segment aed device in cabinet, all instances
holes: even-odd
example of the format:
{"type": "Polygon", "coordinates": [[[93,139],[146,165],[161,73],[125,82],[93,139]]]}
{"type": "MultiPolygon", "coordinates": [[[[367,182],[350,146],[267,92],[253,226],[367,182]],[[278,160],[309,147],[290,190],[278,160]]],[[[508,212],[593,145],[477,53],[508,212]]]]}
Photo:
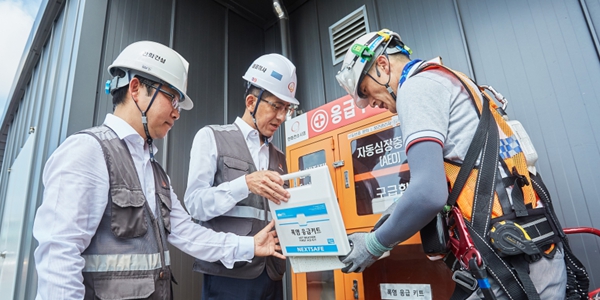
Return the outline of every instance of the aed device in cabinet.
{"type": "MultiPolygon", "coordinates": [[[[408,185],[410,177],[398,117],[384,110],[371,108],[358,109],[352,100],[348,95],[285,122],[288,172],[294,172],[326,165],[330,172],[347,233],[362,231],[368,232],[377,221],[382,211],[401,195],[408,185]]],[[[292,273],[292,292],[294,300],[337,299],[449,299],[455,285],[451,278],[451,273],[442,261],[430,261],[422,250],[419,233],[393,249],[388,257],[382,258],[362,273],[345,274],[338,270],[318,272],[292,273]]]]}

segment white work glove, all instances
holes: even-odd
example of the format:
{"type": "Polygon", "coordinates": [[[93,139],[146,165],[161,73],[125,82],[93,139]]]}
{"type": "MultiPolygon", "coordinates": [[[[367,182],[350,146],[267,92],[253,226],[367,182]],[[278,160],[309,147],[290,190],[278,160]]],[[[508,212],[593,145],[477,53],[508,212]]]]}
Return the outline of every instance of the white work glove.
{"type": "Polygon", "coordinates": [[[377,240],[374,233],[358,232],[349,235],[348,238],[352,249],[348,255],[339,257],[341,262],[348,265],[341,270],[345,273],[355,272],[359,273],[364,271],[368,267],[374,263],[378,258],[382,256],[385,251],[388,251],[392,249],[382,246],[377,240]]]}

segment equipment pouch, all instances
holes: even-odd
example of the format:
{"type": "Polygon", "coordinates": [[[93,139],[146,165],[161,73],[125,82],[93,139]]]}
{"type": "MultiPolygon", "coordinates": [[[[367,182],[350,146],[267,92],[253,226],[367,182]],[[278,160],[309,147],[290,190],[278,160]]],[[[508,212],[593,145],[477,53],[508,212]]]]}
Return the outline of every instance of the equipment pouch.
{"type": "Polygon", "coordinates": [[[448,243],[449,238],[448,234],[447,225],[444,214],[440,211],[429,223],[420,230],[421,241],[425,254],[432,256],[445,254],[449,252],[448,243]]]}

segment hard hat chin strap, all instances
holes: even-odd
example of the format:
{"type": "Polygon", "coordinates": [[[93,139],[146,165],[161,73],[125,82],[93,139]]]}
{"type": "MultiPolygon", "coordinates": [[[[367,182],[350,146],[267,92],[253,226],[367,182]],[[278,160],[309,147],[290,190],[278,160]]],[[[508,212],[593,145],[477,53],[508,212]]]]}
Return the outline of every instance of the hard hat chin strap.
{"type": "Polygon", "coordinates": [[[148,125],[146,113],[147,113],[152,105],[159,91],[162,86],[162,83],[159,83],[159,86],[156,88],[154,93],[148,106],[145,111],[142,111],[137,102],[138,101],[134,101],[134,102],[141,114],[141,118],[146,137],[146,143],[148,144],[150,156],[151,161],[154,161],[153,149],[152,144],[153,146],[153,139],[150,134],[148,129],[148,125]]]}
{"type": "Polygon", "coordinates": [[[261,133],[259,128],[255,117],[261,100],[262,100],[262,95],[264,91],[265,90],[261,88],[259,95],[258,94],[257,99],[254,110],[251,114],[254,124],[255,128],[258,132],[259,134],[259,138],[262,138],[264,143],[267,145],[268,145],[269,141],[267,140],[271,137],[268,137],[261,133]]]}
{"type": "MultiPolygon", "coordinates": [[[[374,81],[378,84],[385,87],[392,98],[396,101],[396,95],[393,90],[390,86],[389,84],[391,79],[391,63],[387,54],[387,53],[383,52],[390,66],[390,73],[388,77],[388,81],[384,84],[381,83],[377,80],[371,75],[367,72],[366,75],[368,76],[374,81]]],[[[378,69],[377,63],[375,61],[375,66],[376,72],[378,77],[381,77],[381,73],[378,69]]]]}

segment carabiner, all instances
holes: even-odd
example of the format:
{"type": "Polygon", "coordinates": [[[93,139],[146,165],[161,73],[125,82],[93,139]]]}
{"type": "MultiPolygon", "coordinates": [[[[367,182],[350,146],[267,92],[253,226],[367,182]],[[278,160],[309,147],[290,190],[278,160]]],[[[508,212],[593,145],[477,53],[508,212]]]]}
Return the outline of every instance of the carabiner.
{"type": "Polygon", "coordinates": [[[506,110],[507,105],[508,101],[503,95],[495,90],[492,86],[485,85],[481,85],[479,86],[490,91],[494,96],[497,100],[499,102],[502,104],[502,109],[505,110],[506,110]]]}

